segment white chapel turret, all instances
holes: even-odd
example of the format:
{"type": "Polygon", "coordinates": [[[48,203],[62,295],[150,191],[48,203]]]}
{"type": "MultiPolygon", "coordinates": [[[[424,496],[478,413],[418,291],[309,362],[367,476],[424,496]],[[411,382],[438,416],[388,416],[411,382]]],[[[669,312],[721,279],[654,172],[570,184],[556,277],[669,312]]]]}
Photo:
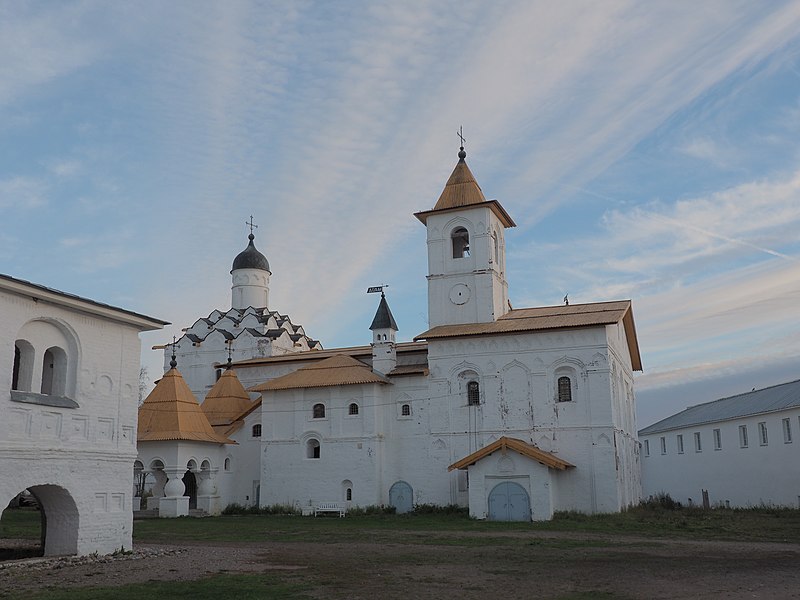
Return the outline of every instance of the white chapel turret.
{"type": "Polygon", "coordinates": [[[459,159],[434,209],[414,214],[427,227],[428,261],[429,265],[428,284],[429,326],[493,322],[509,311],[508,286],[505,275],[505,256],[504,229],[516,224],[497,200],[487,200],[465,161],[466,153],[462,145],[458,155],[459,159]]]}
{"type": "Polygon", "coordinates": [[[381,299],[370,329],[373,333],[372,352],[373,356],[372,365],[374,371],[386,375],[396,367],[396,334],[398,328],[386,301],[385,294],[381,290],[381,299]]]}
{"type": "Polygon", "coordinates": [[[231,273],[232,281],[231,308],[244,309],[249,307],[258,308],[264,308],[268,307],[269,283],[271,273],[269,264],[266,257],[254,247],[254,235],[251,230],[248,247],[236,256],[233,262],[231,273]]]}

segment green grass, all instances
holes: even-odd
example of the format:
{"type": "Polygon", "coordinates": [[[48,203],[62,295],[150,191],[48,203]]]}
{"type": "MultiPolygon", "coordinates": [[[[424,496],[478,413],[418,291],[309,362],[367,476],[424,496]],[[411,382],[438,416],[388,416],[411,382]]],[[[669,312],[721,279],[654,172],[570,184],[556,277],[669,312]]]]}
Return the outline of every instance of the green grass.
{"type": "Polygon", "coordinates": [[[277,600],[302,600],[310,598],[303,592],[310,587],[301,583],[286,583],[276,576],[259,574],[219,574],[211,577],[192,581],[171,582],[157,581],[114,587],[51,588],[37,591],[12,594],[9,600],[106,600],[111,597],[117,600],[140,600],[144,598],[161,598],[195,600],[218,600],[222,598],[235,598],[239,600],[259,600],[267,598],[277,600]]]}
{"type": "Polygon", "coordinates": [[[0,518],[0,539],[4,538],[17,539],[41,539],[41,515],[38,509],[24,508],[17,509],[6,509],[0,518]]]}
{"type": "Polygon", "coordinates": [[[800,542],[800,511],[789,509],[756,509],[748,510],[718,509],[707,511],[697,509],[659,510],[636,508],[623,513],[591,516],[574,513],[559,513],[552,521],[535,523],[504,523],[473,520],[461,515],[436,514],[408,515],[371,515],[345,518],[245,515],[198,519],[146,520],[135,522],[134,540],[155,542],[190,541],[262,541],[336,543],[363,540],[365,536],[376,542],[409,542],[425,544],[458,545],[489,545],[509,542],[501,536],[495,539],[492,534],[511,532],[566,532],[706,540],[800,542]],[[447,536],[458,533],[459,537],[447,536]]]}

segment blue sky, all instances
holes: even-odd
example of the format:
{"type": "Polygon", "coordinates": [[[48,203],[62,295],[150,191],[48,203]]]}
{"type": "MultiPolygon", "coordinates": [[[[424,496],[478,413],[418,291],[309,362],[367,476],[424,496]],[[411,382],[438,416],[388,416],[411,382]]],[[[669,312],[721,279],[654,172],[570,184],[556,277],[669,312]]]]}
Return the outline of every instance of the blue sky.
{"type": "MultiPolygon", "coordinates": [[[[426,329],[425,231],[412,212],[432,208],[456,161],[458,126],[464,125],[469,164],[488,198],[499,199],[519,225],[507,234],[509,292],[515,307],[559,304],[567,291],[573,303],[632,298],[645,370],[636,380],[641,427],[686,406],[798,377],[800,323],[800,2],[401,2],[0,2],[0,272],[170,320],[176,330],[229,303],[229,264],[246,243],[248,216],[259,224],[256,242],[272,263],[271,308],[287,313],[327,347],[366,344],[377,299],[364,293],[368,285],[390,283],[388,298],[405,340],[426,329]]],[[[143,359],[155,375],[161,359],[147,348],[172,338],[172,330],[143,336],[143,359]]]]}

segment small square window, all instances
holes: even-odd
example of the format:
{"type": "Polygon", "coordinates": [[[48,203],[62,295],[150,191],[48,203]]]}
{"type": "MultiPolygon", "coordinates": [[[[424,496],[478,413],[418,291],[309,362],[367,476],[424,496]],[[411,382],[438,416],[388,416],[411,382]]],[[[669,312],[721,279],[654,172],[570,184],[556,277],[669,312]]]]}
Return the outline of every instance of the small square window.
{"type": "Polygon", "coordinates": [[[401,416],[410,416],[411,414],[411,408],[409,404],[403,404],[401,407],[401,416]]]}
{"type": "Polygon", "coordinates": [[[257,438],[261,437],[262,433],[262,428],[261,424],[256,424],[252,426],[252,436],[253,438],[257,438]]]}
{"type": "Polygon", "coordinates": [[[355,416],[359,414],[359,407],[357,403],[350,403],[348,410],[348,414],[351,416],[355,416]]]}

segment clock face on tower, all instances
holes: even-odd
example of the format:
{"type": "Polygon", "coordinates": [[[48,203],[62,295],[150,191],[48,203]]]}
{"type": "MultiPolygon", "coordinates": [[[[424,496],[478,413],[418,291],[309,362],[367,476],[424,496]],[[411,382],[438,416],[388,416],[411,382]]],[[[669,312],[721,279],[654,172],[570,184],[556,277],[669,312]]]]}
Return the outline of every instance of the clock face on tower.
{"type": "Polygon", "coordinates": [[[452,302],[457,305],[463,305],[469,300],[470,296],[470,289],[467,285],[460,283],[455,285],[451,288],[449,296],[451,301],[452,302]]]}

